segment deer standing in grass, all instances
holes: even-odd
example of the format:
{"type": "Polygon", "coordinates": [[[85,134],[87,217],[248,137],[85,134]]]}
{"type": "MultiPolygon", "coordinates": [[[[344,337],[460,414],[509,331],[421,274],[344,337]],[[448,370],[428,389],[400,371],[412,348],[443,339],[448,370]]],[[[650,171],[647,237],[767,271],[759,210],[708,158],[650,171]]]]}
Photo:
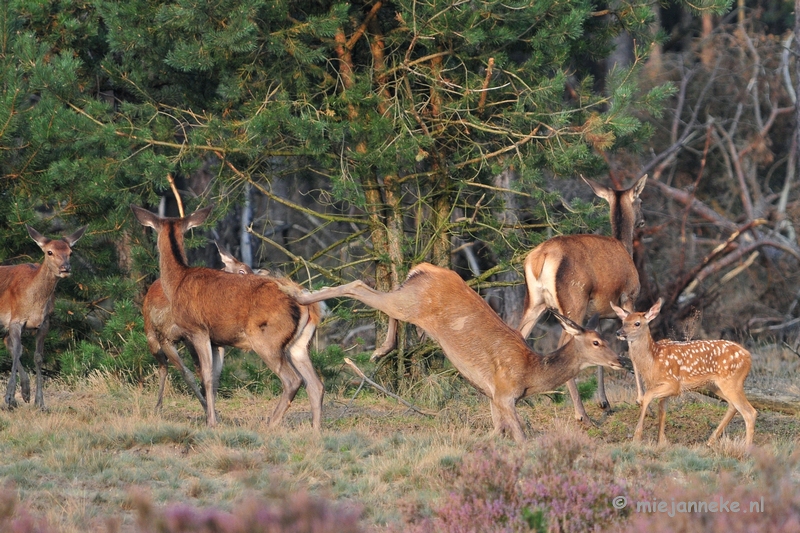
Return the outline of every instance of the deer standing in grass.
{"type": "MultiPolygon", "coordinates": [[[[522,425],[515,404],[524,397],[554,389],[575,376],[582,368],[593,365],[602,365],[617,369],[622,368],[616,355],[598,334],[558,315],[571,339],[552,354],[543,356],[531,351],[519,333],[504,323],[482,298],[454,272],[425,262],[414,267],[403,284],[396,290],[385,293],[374,290],[358,280],[345,285],[312,292],[298,292],[292,295],[300,304],[307,305],[330,298],[343,297],[353,298],[388,315],[395,323],[399,320],[411,323],[419,327],[440,344],[445,355],[466,380],[490,399],[494,434],[508,433],[518,442],[525,440],[522,425]]],[[[381,355],[377,349],[373,360],[381,355]]]]}
{"type": "Polygon", "coordinates": [[[35,405],[44,410],[42,369],[44,340],[49,328],[49,317],[54,307],[56,285],[59,279],[67,277],[71,275],[70,256],[74,245],[86,230],[86,226],[80,228],[70,235],[58,240],[52,240],[44,236],[31,227],[27,226],[28,233],[44,252],[44,261],[40,264],[24,264],[9,266],[0,266],[0,324],[9,332],[4,341],[12,359],[11,373],[5,397],[5,404],[10,410],[18,406],[15,398],[16,386],[16,378],[18,372],[24,402],[30,401],[30,384],[29,377],[20,362],[22,351],[21,335],[24,329],[37,329],[35,344],[34,360],[36,367],[36,382],[35,405]]]}
{"type": "MultiPolygon", "coordinates": [[[[156,411],[161,411],[169,361],[176,366],[193,394],[197,397],[205,411],[207,407],[204,393],[200,391],[194,376],[184,363],[174,344],[183,338],[183,334],[172,318],[171,310],[159,278],[150,287],[145,296],[142,307],[144,326],[149,348],[159,365],[159,387],[156,411]]],[[[239,261],[215,242],[224,266],[223,271],[241,275],[256,274],[249,266],[239,261]]],[[[319,305],[308,305],[309,319],[302,332],[298,342],[308,345],[321,318],[319,305]]],[[[224,348],[212,345],[212,350],[217,350],[217,354],[212,354],[212,360],[219,363],[212,370],[214,385],[213,395],[216,393],[224,357],[224,348]]],[[[299,288],[297,284],[287,278],[273,276],[260,270],[257,274],[273,279],[280,284],[290,284],[299,288]]],[[[186,345],[198,367],[199,363],[196,351],[191,344],[186,341],[186,345]]]]}
{"type": "MultiPolygon", "coordinates": [[[[142,225],[153,228],[157,233],[161,286],[168,302],[174,323],[197,352],[204,390],[213,391],[214,369],[221,365],[212,354],[212,346],[231,346],[256,352],[281,381],[283,392],[270,418],[270,428],[279,424],[301,385],[305,383],[311,405],[312,427],[319,432],[321,428],[322,401],[324,390],[308,356],[308,336],[306,326],[310,320],[309,308],[299,305],[281,290],[281,284],[268,277],[233,274],[209,268],[188,266],[184,250],[184,232],[205,222],[210,213],[210,206],[183,218],[163,218],[132,204],[134,215],[142,225]]],[[[214,394],[206,394],[206,423],[212,427],[217,424],[214,394]]]]}
{"type": "MultiPolygon", "coordinates": [[[[623,190],[611,189],[584,178],[595,194],[609,203],[613,237],[585,234],[557,236],[542,243],[529,253],[524,262],[524,271],[527,290],[524,309],[518,329],[526,339],[546,308],[554,308],[563,315],[581,324],[585,317],[597,313],[602,318],[614,318],[615,314],[608,302],[614,302],[632,311],[641,288],[638,273],[632,258],[634,228],[643,226],[640,195],[646,183],[647,176],[643,176],[630,188],[623,190]]],[[[574,378],[566,384],[574,405],[576,419],[585,423],[591,422],[580,399],[574,378]]],[[[599,404],[606,410],[609,406],[605,391],[603,367],[598,365],[597,372],[599,404]]],[[[642,389],[635,364],[637,403],[641,401],[642,389]]],[[[568,339],[567,333],[563,331],[558,345],[563,345],[568,339]]]]}
{"type": "Polygon", "coordinates": [[[708,444],[714,444],[737,411],[743,416],[746,428],[745,443],[750,446],[753,440],[756,412],[745,396],[743,385],[751,367],[751,354],[739,344],[724,340],[702,340],[681,342],[668,340],[653,341],[648,324],[657,317],[661,309],[663,299],[659,299],[647,312],[630,312],[611,304],[614,310],[622,321],[622,326],[617,332],[618,337],[628,342],[631,357],[643,376],[647,389],[642,402],[640,416],[634,434],[634,441],[641,441],[645,414],[649,403],[654,399],[659,399],[659,422],[658,445],[666,444],[665,432],[666,402],[668,398],[702,386],[712,385],[728,404],[728,408],[721,422],[709,439],[708,444]]]}

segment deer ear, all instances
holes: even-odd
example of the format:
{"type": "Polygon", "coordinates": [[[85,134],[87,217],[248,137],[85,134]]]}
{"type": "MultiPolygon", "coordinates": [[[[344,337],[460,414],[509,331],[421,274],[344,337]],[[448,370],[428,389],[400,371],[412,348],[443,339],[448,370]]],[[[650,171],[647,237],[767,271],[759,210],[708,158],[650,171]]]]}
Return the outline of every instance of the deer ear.
{"type": "Polygon", "coordinates": [[[28,225],[26,225],[29,235],[38,245],[40,248],[44,248],[51,240],[40,233],[32,227],[28,225]]]}
{"type": "Polygon", "coordinates": [[[634,199],[638,198],[642,192],[646,184],[648,177],[647,173],[640,178],[632,188],[634,197],[634,199]]]}
{"type": "Polygon", "coordinates": [[[135,217],[143,226],[150,227],[157,230],[160,225],[162,219],[158,216],[145,209],[132,204],[130,206],[133,212],[135,217]]]}
{"type": "Polygon", "coordinates": [[[647,311],[644,317],[648,323],[655,319],[659,315],[663,302],[663,298],[659,298],[657,302],[647,311]]]}
{"type": "Polygon", "coordinates": [[[592,180],[587,179],[581,175],[581,177],[593,191],[595,195],[605,200],[611,205],[616,198],[613,190],[598,183],[592,180]]]}
{"type": "Polygon", "coordinates": [[[615,305],[611,302],[609,302],[610,305],[612,309],[621,320],[624,320],[627,315],[629,314],[627,311],[622,308],[615,305]]]}
{"type": "Polygon", "coordinates": [[[235,266],[238,261],[225,249],[217,242],[219,241],[213,240],[216,246],[221,259],[224,265],[229,268],[235,266]]]}
{"type": "Polygon", "coordinates": [[[185,221],[185,227],[184,232],[194,227],[199,226],[205,222],[215,205],[211,205],[204,208],[196,211],[184,219],[185,221]]]}
{"type": "Polygon", "coordinates": [[[64,241],[71,247],[82,237],[88,226],[83,226],[75,231],[70,235],[64,237],[64,241]]]}
{"type": "Polygon", "coordinates": [[[585,331],[584,328],[575,322],[551,308],[550,312],[558,319],[565,331],[573,337],[579,335],[585,331]]]}
{"type": "Polygon", "coordinates": [[[596,330],[599,325],[599,320],[600,318],[598,313],[596,313],[592,315],[592,316],[584,327],[584,329],[591,330],[596,330]]]}

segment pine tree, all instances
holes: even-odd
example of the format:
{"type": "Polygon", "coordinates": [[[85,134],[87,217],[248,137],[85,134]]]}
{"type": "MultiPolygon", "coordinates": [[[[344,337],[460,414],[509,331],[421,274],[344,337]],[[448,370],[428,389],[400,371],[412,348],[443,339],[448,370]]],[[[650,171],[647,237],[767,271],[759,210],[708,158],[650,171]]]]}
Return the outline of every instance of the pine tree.
{"type": "MultiPolygon", "coordinates": [[[[0,261],[14,261],[34,249],[25,239],[24,222],[52,232],[88,223],[91,229],[78,248],[79,265],[71,282],[60,288],[58,319],[73,333],[66,344],[89,356],[80,368],[113,363],[116,356],[143,370],[146,361],[134,299],[156,272],[154,247],[129,217],[128,204],[156,206],[170,188],[169,177],[183,184],[203,171],[208,186],[185,191],[188,210],[209,202],[218,203],[218,218],[236,209],[248,184],[262,197],[299,209],[325,226],[348,230],[304,260],[285,248],[296,268],[306,265],[330,284],[363,273],[363,264],[373,263],[377,289],[388,290],[401,282],[410,265],[423,260],[449,266],[454,239],[486,242],[498,266],[481,273],[476,282],[485,284],[492,274],[508,269],[551,230],[566,232],[596,228],[605,218],[581,202],[555,216],[560,197],[543,186],[545,177],[595,176],[604,170],[603,152],[636,147],[652,133],[637,113],[656,110],[671,89],[664,85],[641,95],[636,77],[656,37],[649,3],[610,4],[603,9],[588,1],[377,2],[219,1],[213,3],[91,0],[52,3],[14,0],[0,6],[0,126],[3,177],[0,193],[0,261]],[[314,178],[328,202],[312,210],[272,194],[270,184],[280,175],[314,178]],[[598,78],[595,73],[623,29],[637,42],[632,64],[598,78]],[[510,193],[516,197],[523,215],[508,225],[498,218],[510,193]],[[508,190],[498,191],[494,179],[510,169],[515,177],[508,190]],[[362,231],[371,238],[360,247],[352,247],[362,231]]],[[[726,3],[718,1],[703,8],[718,11],[726,3]]]]}

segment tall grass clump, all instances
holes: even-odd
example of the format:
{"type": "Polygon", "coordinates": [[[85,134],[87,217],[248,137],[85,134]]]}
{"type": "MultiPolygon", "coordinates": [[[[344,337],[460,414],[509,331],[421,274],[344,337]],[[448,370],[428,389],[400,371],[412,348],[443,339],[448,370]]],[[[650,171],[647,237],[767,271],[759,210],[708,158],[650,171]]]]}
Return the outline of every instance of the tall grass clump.
{"type": "Polygon", "coordinates": [[[431,531],[470,533],[487,532],[588,532],[619,528],[629,517],[630,509],[615,509],[611,502],[622,495],[629,501],[646,498],[649,493],[615,478],[613,460],[595,452],[596,446],[584,435],[556,431],[537,440],[532,454],[495,445],[483,446],[466,455],[460,465],[455,465],[451,471],[453,489],[433,511],[432,516],[421,518],[396,531],[422,532],[431,531]]]}

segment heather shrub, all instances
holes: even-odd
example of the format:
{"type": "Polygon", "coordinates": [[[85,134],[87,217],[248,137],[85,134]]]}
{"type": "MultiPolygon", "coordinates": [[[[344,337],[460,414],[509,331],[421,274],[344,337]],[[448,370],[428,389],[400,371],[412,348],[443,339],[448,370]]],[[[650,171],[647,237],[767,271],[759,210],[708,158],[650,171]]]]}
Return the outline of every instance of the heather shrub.
{"type": "Polygon", "coordinates": [[[43,520],[34,518],[28,510],[19,503],[16,493],[12,490],[3,488],[0,492],[0,531],[6,533],[48,533],[54,531],[43,520]]]}
{"type": "Polygon", "coordinates": [[[435,531],[464,533],[477,532],[583,532],[619,528],[630,514],[630,509],[616,510],[612,504],[614,498],[622,496],[630,501],[647,498],[650,494],[614,478],[614,462],[607,456],[599,455],[591,441],[583,434],[573,435],[557,430],[536,440],[532,457],[517,449],[508,449],[490,445],[467,454],[461,464],[452,469],[452,490],[430,516],[405,525],[401,530],[415,532],[435,531]]]}
{"type": "Polygon", "coordinates": [[[656,490],[651,503],[665,502],[665,511],[635,512],[624,532],[647,531],[653,533],[745,533],[765,531],[779,533],[800,532],[800,495],[792,478],[797,474],[797,468],[800,457],[797,452],[791,456],[776,455],[758,448],[754,453],[754,479],[752,483],[744,483],[728,473],[722,473],[714,488],[694,478],[681,482],[673,482],[660,491],[656,490]],[[704,503],[705,507],[698,511],[690,508],[690,502],[704,503]],[[713,510],[708,508],[710,503],[717,505],[713,510]]]}
{"type": "Polygon", "coordinates": [[[202,533],[357,533],[363,530],[359,523],[361,510],[345,505],[335,505],[323,499],[314,497],[304,492],[300,492],[269,501],[251,498],[229,512],[213,508],[199,509],[186,504],[174,504],[158,509],[147,496],[140,494],[134,495],[133,502],[137,515],[138,530],[142,533],[179,533],[183,532],[202,533]]]}

